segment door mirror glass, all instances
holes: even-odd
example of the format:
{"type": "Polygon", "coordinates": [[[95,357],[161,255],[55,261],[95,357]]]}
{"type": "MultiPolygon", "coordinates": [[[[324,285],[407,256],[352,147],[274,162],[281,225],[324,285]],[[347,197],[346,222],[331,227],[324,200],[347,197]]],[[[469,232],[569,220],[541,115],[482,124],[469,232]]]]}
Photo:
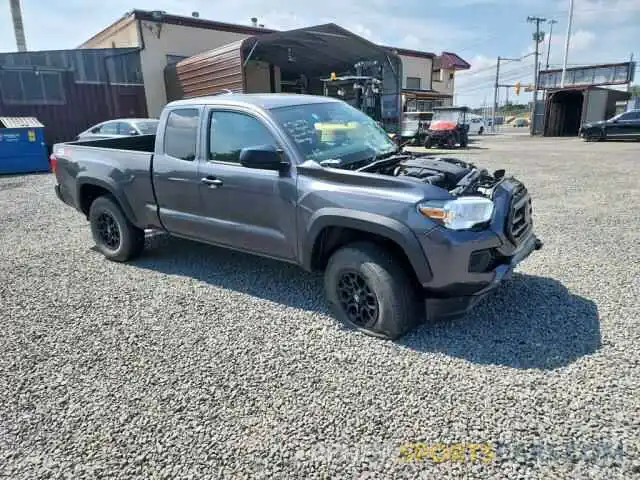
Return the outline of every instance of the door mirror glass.
{"type": "Polygon", "coordinates": [[[264,145],[244,148],[240,151],[239,159],[242,166],[249,168],[263,169],[270,170],[275,170],[279,171],[284,170],[289,167],[289,162],[284,159],[282,151],[271,145],[264,145]]]}

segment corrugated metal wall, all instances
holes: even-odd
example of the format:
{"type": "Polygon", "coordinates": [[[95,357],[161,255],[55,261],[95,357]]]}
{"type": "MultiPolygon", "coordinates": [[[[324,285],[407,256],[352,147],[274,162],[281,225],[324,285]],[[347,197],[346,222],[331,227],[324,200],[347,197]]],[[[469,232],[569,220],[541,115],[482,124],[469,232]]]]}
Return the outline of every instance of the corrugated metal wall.
{"type": "Polygon", "coordinates": [[[145,93],[142,83],[139,49],[90,49],[80,50],[10,53],[0,54],[0,116],[20,116],[37,117],[45,126],[45,139],[48,144],[72,140],[79,133],[94,124],[117,117],[147,117],[145,93]]]}
{"type": "Polygon", "coordinates": [[[176,66],[177,74],[186,98],[215,94],[225,90],[242,92],[245,86],[244,82],[242,53],[243,41],[239,41],[189,58],[181,61],[176,66]]]}
{"type": "Polygon", "coordinates": [[[3,103],[0,95],[0,116],[25,116],[38,118],[45,126],[45,141],[50,145],[59,142],[72,140],[79,133],[92,125],[109,119],[121,117],[147,117],[146,101],[143,86],[130,85],[116,85],[81,83],[75,83],[72,72],[63,72],[62,77],[65,100],[63,104],[54,105],[42,104],[19,105],[3,103]]]}

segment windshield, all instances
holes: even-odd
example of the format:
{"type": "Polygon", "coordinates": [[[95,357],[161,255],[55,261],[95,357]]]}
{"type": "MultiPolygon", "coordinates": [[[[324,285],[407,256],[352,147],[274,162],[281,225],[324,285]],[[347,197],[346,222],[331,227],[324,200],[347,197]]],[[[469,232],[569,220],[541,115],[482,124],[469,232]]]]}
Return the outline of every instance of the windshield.
{"type": "Polygon", "coordinates": [[[151,135],[156,134],[157,129],[158,125],[158,120],[146,120],[142,121],[135,121],[135,125],[140,131],[142,135],[151,135]]]}
{"type": "Polygon", "coordinates": [[[403,131],[417,131],[420,125],[421,124],[425,125],[429,123],[433,116],[433,114],[429,113],[424,113],[408,112],[403,115],[402,126],[403,131]]]}
{"type": "Polygon", "coordinates": [[[462,116],[462,112],[455,110],[441,110],[434,112],[434,120],[444,120],[456,122],[460,121],[462,116]]]}
{"type": "Polygon", "coordinates": [[[306,104],[279,108],[271,110],[273,116],[293,141],[305,159],[320,162],[326,160],[338,160],[342,162],[360,161],[368,157],[377,157],[395,152],[397,148],[382,128],[372,119],[360,111],[342,102],[306,104]]]}
{"type": "Polygon", "coordinates": [[[622,112],[610,118],[609,121],[618,120],[628,112],[622,112]]]}

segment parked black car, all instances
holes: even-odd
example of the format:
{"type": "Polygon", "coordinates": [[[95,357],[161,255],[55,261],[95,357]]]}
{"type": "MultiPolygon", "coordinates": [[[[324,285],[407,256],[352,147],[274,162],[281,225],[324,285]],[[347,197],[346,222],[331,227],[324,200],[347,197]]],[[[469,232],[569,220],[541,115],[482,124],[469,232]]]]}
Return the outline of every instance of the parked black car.
{"type": "Polygon", "coordinates": [[[590,123],[585,123],[581,128],[579,134],[585,141],[603,141],[609,139],[640,139],[640,110],[630,110],[617,115],[608,120],[590,123]]]}
{"type": "Polygon", "coordinates": [[[133,258],[144,249],[144,228],[158,229],[176,236],[261,255],[300,265],[307,270],[324,271],[326,296],[338,318],[376,336],[396,338],[418,323],[426,311],[428,318],[463,314],[510,275],[517,264],[542,245],[533,231],[531,199],[523,183],[499,170],[492,174],[467,162],[401,151],[370,117],[341,101],[323,97],[269,94],[265,95],[224,95],[171,102],[162,113],[157,135],[57,144],[51,158],[58,197],[87,216],[97,248],[109,259],[122,262],[133,258]]]}

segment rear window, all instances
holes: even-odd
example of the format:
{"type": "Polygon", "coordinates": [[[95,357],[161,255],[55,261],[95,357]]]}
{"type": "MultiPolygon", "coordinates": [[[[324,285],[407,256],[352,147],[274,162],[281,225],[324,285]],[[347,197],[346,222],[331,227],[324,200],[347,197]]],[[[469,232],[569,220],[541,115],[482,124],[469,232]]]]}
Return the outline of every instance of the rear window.
{"type": "Polygon", "coordinates": [[[197,134],[197,130],[199,118],[199,110],[194,108],[189,108],[185,109],[178,109],[171,111],[167,119],[164,141],[164,148],[165,154],[182,160],[191,161],[195,159],[196,154],[197,134]]]}
{"type": "Polygon", "coordinates": [[[158,126],[158,120],[147,120],[143,121],[139,121],[135,122],[135,126],[139,129],[142,135],[151,135],[155,134],[158,126]]]}

